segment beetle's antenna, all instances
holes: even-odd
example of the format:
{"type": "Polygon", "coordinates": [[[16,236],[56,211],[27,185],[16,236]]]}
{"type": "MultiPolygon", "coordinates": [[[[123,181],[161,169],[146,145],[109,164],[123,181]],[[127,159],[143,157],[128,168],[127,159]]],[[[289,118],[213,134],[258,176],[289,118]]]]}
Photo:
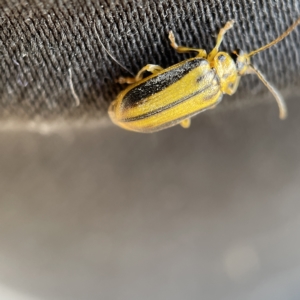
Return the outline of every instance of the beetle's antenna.
{"type": "Polygon", "coordinates": [[[95,32],[95,34],[98,40],[104,49],[106,53],[110,56],[113,61],[115,62],[130,74],[134,77],[136,76],[122,64],[107,50],[100,38],[97,32],[96,26],[94,26],[95,32]]]}
{"type": "Polygon", "coordinates": [[[268,44],[264,46],[249,53],[247,56],[250,57],[260,52],[269,48],[275,44],[281,41],[282,40],[292,32],[300,23],[300,18],[298,18],[284,33],[274,40],[268,44]]]}
{"type": "Polygon", "coordinates": [[[286,104],[284,100],[278,91],[267,81],[262,73],[252,65],[251,64],[248,66],[249,70],[254,72],[269,90],[272,93],[276,100],[279,108],[279,115],[280,119],[285,119],[287,116],[287,111],[286,104]]]}

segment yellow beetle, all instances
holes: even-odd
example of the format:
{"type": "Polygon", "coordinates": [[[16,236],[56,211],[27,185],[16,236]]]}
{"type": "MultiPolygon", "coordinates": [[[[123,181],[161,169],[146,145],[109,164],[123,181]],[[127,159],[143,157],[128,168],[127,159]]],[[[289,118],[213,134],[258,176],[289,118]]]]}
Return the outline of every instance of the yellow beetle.
{"type": "Polygon", "coordinates": [[[118,82],[131,84],[120,93],[116,100],[112,102],[109,108],[109,116],[116,125],[128,130],[145,133],[155,132],[179,124],[185,128],[189,127],[191,117],[208,109],[214,108],[222,99],[223,94],[234,94],[239,84],[241,76],[246,74],[255,73],[268,88],[278,103],[281,120],[287,117],[287,112],[285,102],[275,88],[270,85],[264,77],[250,62],[250,57],[276,44],[290,33],[300,22],[300,18],[279,37],[270,43],[247,54],[237,50],[230,54],[218,51],[225,33],[233,26],[234,21],[229,21],[220,31],[217,37],[216,45],[208,55],[205,50],[177,46],[173,33],[169,32],[169,38],[172,46],[178,53],[197,52],[195,57],[183,61],[165,69],[157,65],[149,64],[142,68],[134,78],[120,78],[118,82]],[[143,78],[143,72],[152,72],[150,76],[143,78]]]}

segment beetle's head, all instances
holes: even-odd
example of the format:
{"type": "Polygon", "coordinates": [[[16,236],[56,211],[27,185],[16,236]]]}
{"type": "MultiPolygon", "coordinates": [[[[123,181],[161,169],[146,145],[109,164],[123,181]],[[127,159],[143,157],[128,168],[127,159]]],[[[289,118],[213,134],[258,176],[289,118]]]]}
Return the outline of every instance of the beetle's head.
{"type": "Polygon", "coordinates": [[[239,49],[232,52],[231,56],[235,62],[236,64],[237,71],[240,76],[247,74],[249,72],[249,68],[250,64],[251,64],[249,55],[243,51],[239,49]]]}
{"type": "Polygon", "coordinates": [[[298,18],[284,33],[277,38],[271,42],[262,47],[252,51],[249,53],[245,53],[240,50],[234,51],[231,56],[235,62],[238,74],[240,76],[251,73],[255,73],[259,78],[267,87],[274,96],[279,106],[280,114],[280,118],[283,119],[287,116],[287,112],[284,100],[280,95],[275,88],[272,87],[261,73],[255,67],[251,65],[250,58],[260,52],[267,49],[276,44],[283,39],[293,31],[300,23],[300,18],[298,18]]]}

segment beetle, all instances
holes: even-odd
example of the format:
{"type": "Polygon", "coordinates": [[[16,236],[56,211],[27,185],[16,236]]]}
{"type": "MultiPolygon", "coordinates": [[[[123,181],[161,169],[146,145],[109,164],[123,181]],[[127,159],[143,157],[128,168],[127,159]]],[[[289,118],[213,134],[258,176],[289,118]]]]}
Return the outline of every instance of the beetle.
{"type": "Polygon", "coordinates": [[[173,32],[169,31],[169,39],[172,47],[179,53],[197,52],[197,55],[164,69],[157,65],[149,64],[142,68],[134,78],[129,77],[117,79],[119,83],[126,83],[130,85],[121,92],[109,107],[108,113],[113,123],[125,129],[143,133],[149,133],[161,130],[178,124],[187,129],[190,125],[190,118],[205,110],[214,108],[222,100],[223,94],[231,95],[235,93],[239,84],[241,76],[252,73],[256,74],[273,95],[279,105],[279,117],[284,120],[287,115],[285,101],[278,92],[265,78],[262,73],[251,64],[250,57],[276,44],[288,35],[300,22],[300,17],[280,36],[268,44],[249,53],[238,50],[234,51],[230,54],[226,52],[218,52],[225,33],[233,26],[234,21],[228,21],[218,34],[215,46],[209,54],[203,49],[190,48],[177,45],[173,32]],[[144,78],[143,76],[146,71],[153,74],[144,78]]]}

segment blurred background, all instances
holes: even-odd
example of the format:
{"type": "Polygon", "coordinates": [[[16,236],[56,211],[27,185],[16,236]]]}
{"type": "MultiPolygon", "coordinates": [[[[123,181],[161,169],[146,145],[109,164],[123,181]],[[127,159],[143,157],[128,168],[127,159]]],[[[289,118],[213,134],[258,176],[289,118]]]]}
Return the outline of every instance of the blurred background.
{"type": "Polygon", "coordinates": [[[128,300],[167,299],[246,300],[295,300],[300,298],[300,134],[299,97],[288,97],[289,118],[285,121],[279,121],[277,105],[271,96],[259,105],[244,105],[241,109],[214,110],[206,112],[193,119],[191,128],[187,130],[178,126],[155,134],[146,135],[128,132],[113,126],[107,120],[100,125],[88,128],[63,127],[59,129],[45,126],[31,130],[26,127],[5,127],[0,133],[0,298],[7,300],[81,300],[85,299],[128,300]]]}

